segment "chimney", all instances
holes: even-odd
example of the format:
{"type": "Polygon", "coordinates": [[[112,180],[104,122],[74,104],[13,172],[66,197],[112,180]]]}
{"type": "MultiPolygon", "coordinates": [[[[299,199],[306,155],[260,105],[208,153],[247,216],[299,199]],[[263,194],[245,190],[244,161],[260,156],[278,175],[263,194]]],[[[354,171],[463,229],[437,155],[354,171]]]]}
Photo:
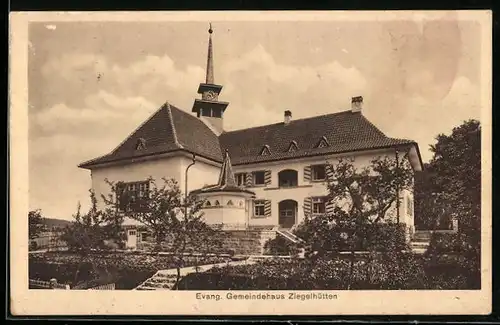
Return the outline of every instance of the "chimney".
{"type": "Polygon", "coordinates": [[[287,125],[290,123],[292,116],[292,114],[290,110],[286,110],[284,113],[284,124],[287,125]]]}
{"type": "Polygon", "coordinates": [[[363,98],[362,96],[358,96],[356,97],[352,97],[351,104],[351,111],[354,112],[361,112],[363,104],[363,98]]]}

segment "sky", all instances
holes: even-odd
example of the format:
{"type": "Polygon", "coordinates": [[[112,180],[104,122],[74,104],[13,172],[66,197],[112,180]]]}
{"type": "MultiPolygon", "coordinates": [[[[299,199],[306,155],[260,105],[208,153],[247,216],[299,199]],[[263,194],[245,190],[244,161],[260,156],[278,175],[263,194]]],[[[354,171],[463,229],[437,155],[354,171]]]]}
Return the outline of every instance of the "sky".
{"type": "MultiPolygon", "coordinates": [[[[432,156],[429,147],[440,133],[449,134],[454,127],[471,118],[480,120],[480,25],[476,21],[457,21],[451,13],[438,20],[418,21],[277,21],[273,22],[213,21],[213,34],[215,82],[224,86],[219,99],[230,103],[224,116],[225,130],[231,130],[279,122],[283,120],[283,112],[291,109],[294,119],[349,110],[351,97],[364,97],[363,114],[388,136],[416,140],[419,145],[423,160],[428,161],[432,156]]],[[[208,39],[208,22],[31,22],[29,28],[28,90],[29,96],[29,209],[41,209],[44,216],[70,220],[79,200],[85,208],[91,184],[90,171],[76,167],[83,161],[108,153],[166,101],[190,113],[199,83],[204,81],[208,39]]]]}

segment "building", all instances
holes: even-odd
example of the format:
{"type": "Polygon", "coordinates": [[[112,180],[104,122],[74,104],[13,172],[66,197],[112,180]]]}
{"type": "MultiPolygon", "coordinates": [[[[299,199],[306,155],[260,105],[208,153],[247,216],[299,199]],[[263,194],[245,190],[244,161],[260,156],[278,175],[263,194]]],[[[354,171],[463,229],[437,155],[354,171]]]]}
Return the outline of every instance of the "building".
{"type": "MultiPolygon", "coordinates": [[[[160,179],[164,177],[177,179],[181,188],[200,194],[207,199],[206,222],[212,224],[223,224],[236,230],[255,227],[288,229],[302,221],[306,215],[325,212],[334,207],[325,200],[326,189],[327,165],[339,157],[352,157],[357,168],[365,166],[374,158],[378,156],[402,154],[416,172],[423,168],[417,143],[411,140],[397,139],[388,137],[363,116],[363,98],[359,96],[351,98],[351,110],[303,119],[293,120],[291,111],[285,110],[283,120],[273,124],[228,132],[224,130],[224,114],[230,103],[218,100],[224,86],[215,84],[212,36],[213,31],[210,26],[209,33],[206,79],[197,89],[202,98],[194,100],[191,114],[167,102],[112,151],[108,154],[82,163],[78,167],[90,169],[93,189],[99,194],[106,194],[108,186],[105,180],[124,181],[130,191],[136,191],[138,196],[148,189],[147,177],[160,179]],[[230,192],[222,190],[221,177],[230,175],[230,183],[243,190],[230,192]],[[196,156],[196,163],[192,165],[192,155],[196,156]],[[185,171],[190,164],[189,178],[185,171]]],[[[413,228],[413,197],[411,191],[401,193],[403,204],[396,208],[399,221],[413,228]]]]}

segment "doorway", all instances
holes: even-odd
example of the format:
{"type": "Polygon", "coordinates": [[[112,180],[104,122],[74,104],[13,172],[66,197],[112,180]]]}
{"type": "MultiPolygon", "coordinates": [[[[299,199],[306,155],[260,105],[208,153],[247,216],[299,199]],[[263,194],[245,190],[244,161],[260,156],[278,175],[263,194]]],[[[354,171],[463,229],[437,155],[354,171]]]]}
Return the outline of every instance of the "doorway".
{"type": "Polygon", "coordinates": [[[298,208],[297,210],[298,205],[296,201],[292,200],[284,200],[279,203],[279,226],[282,228],[287,228],[287,229],[291,228],[295,225],[296,221],[297,214],[298,208]]]}

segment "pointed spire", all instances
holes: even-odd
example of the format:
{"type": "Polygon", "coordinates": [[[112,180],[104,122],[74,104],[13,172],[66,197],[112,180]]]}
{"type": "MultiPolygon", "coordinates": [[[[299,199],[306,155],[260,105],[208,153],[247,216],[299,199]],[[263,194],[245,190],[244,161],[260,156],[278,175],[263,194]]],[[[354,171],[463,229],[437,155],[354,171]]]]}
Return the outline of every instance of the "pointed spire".
{"type": "Polygon", "coordinates": [[[225,157],[222,165],[218,183],[218,186],[222,188],[227,187],[225,186],[236,187],[236,183],[229,155],[227,148],[225,152],[225,157]]]}
{"type": "Polygon", "coordinates": [[[211,23],[210,22],[208,33],[209,31],[209,35],[208,54],[207,61],[206,80],[206,84],[214,84],[214,77],[213,58],[212,39],[212,35],[213,31],[211,23]]]}

